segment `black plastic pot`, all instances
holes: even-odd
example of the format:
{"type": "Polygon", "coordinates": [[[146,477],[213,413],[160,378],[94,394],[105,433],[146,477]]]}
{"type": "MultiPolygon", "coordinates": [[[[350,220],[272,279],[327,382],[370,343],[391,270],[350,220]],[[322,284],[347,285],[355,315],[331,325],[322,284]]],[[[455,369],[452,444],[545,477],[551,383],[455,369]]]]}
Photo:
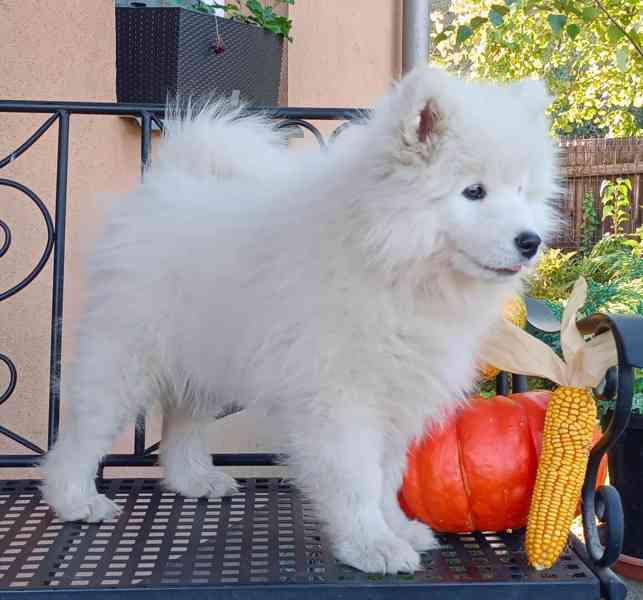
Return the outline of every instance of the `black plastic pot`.
{"type": "Polygon", "coordinates": [[[168,96],[192,97],[237,96],[251,104],[265,106],[274,106],[278,101],[283,42],[282,37],[256,26],[183,8],[167,6],[153,6],[151,2],[125,2],[121,0],[116,7],[117,97],[119,102],[165,103],[168,96]],[[226,50],[217,52],[217,26],[226,50]]]}
{"type": "MultiPolygon", "coordinates": [[[[634,558],[643,559],[643,415],[633,414],[625,431],[608,454],[610,483],[617,489],[621,497],[624,513],[624,537],[623,554],[634,558]]],[[[609,422],[609,414],[604,421],[609,422]]]]}

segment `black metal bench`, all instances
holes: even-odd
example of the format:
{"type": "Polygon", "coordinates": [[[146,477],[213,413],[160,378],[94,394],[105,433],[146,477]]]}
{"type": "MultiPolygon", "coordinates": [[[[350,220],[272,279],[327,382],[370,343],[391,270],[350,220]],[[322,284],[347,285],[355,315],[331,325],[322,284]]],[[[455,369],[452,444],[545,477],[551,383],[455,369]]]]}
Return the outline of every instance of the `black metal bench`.
{"type": "MultiPolygon", "coordinates": [[[[643,367],[643,319],[598,317],[586,326],[591,329],[611,327],[618,342],[620,361],[617,384],[613,379],[608,387],[618,390],[617,407],[608,433],[592,454],[583,499],[586,546],[574,537],[555,568],[537,573],[526,564],[522,532],[491,532],[440,536],[444,546],[423,556],[423,570],[415,574],[383,577],[363,574],[335,561],[307,500],[286,481],[276,477],[241,479],[241,494],[221,500],[189,500],[161,489],[155,479],[105,479],[99,472],[99,486],[125,509],[117,521],[99,524],[60,523],[41,500],[36,480],[0,480],[0,599],[18,594],[23,598],[54,592],[70,599],[80,592],[92,593],[95,598],[141,595],[158,598],[185,598],[210,597],[234,599],[345,598],[383,599],[392,597],[450,599],[471,597],[477,600],[505,598],[584,600],[623,600],[626,592],[622,582],[608,569],[619,553],[623,527],[618,495],[604,487],[594,498],[594,483],[601,456],[623,431],[629,418],[632,395],[632,367],[643,367]],[[597,512],[603,525],[594,525],[597,512]]],[[[35,268],[19,283],[0,294],[0,302],[16,294],[37,277],[53,254],[52,322],[50,366],[52,381],[49,398],[48,447],[55,441],[60,421],[60,373],[68,152],[71,115],[83,114],[140,118],[142,171],[149,162],[153,124],[162,128],[163,106],[0,101],[0,113],[40,113],[47,116],[44,123],[25,143],[0,161],[0,170],[25,152],[55,123],[58,129],[55,211],[52,216],[45,203],[24,183],[0,178],[0,185],[22,192],[42,214],[48,234],[45,248],[35,268]]],[[[273,110],[280,127],[301,127],[311,132],[323,146],[323,136],[310,120],[350,121],[362,112],[355,109],[284,109],[273,110]]],[[[103,467],[141,467],[157,465],[159,444],[146,445],[145,422],[140,419],[131,454],[112,454],[104,460],[103,467]]],[[[1,424],[0,433],[24,448],[27,453],[0,455],[1,468],[27,468],[35,466],[46,450],[1,424]]],[[[214,464],[226,466],[274,466],[277,457],[267,454],[213,455],[214,464]]],[[[9,384],[0,396],[0,405],[9,399],[19,384],[16,367],[9,357],[0,353],[0,360],[9,370],[9,384]]],[[[0,215],[0,227],[4,233],[0,257],[11,248],[11,231],[0,215]]],[[[508,376],[498,376],[498,392],[508,391],[508,376]]],[[[524,389],[525,378],[513,377],[514,390],[524,389]]]]}

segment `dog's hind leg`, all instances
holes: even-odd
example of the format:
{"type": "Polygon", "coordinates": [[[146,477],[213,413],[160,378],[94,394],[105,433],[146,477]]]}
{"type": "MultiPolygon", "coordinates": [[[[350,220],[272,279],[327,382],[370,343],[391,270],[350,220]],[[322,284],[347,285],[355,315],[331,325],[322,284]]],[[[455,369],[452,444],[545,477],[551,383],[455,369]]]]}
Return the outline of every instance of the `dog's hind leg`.
{"type": "Polygon", "coordinates": [[[40,467],[44,477],[43,491],[44,499],[62,520],[96,522],[113,518],[120,510],[112,500],[97,492],[95,481],[98,466],[103,457],[110,451],[117,436],[128,423],[132,422],[140,411],[145,410],[155,398],[157,386],[143,360],[127,348],[110,341],[109,336],[92,329],[92,335],[81,340],[77,362],[73,367],[69,384],[64,386],[64,418],[59,438],[40,467]]]}
{"type": "Polygon", "coordinates": [[[237,491],[236,481],[229,475],[213,467],[207,443],[207,432],[209,421],[192,413],[189,406],[171,406],[165,407],[161,453],[162,461],[165,471],[164,486],[187,497],[218,497],[232,495],[237,491]]]}

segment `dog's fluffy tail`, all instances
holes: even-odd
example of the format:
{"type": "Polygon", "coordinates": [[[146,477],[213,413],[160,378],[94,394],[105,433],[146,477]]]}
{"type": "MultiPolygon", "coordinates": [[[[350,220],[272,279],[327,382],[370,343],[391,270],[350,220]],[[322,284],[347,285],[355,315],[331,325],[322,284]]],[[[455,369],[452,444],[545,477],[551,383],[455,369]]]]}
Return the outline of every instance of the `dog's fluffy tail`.
{"type": "Polygon", "coordinates": [[[249,114],[243,106],[231,106],[228,101],[218,100],[197,108],[192,104],[175,102],[168,104],[161,144],[152,165],[152,172],[177,171],[200,177],[208,175],[223,179],[261,179],[282,174],[288,162],[285,158],[287,147],[285,133],[277,130],[265,115],[249,114]]]}

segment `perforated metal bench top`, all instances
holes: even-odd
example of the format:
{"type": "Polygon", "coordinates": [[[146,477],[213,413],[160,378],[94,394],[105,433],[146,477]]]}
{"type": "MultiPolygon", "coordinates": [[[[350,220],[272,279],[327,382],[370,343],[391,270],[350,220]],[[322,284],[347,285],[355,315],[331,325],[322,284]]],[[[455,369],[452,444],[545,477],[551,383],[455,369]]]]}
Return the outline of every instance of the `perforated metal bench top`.
{"type": "Polygon", "coordinates": [[[94,598],[144,595],[157,598],[293,599],[310,598],[356,598],[380,599],[397,597],[410,598],[454,599],[463,597],[463,587],[476,586],[474,598],[498,600],[515,597],[537,599],[599,599],[598,580],[571,551],[565,554],[554,569],[539,574],[527,566],[520,533],[492,533],[442,536],[443,548],[423,555],[423,570],[413,575],[369,576],[337,562],[332,557],[307,499],[281,479],[242,479],[240,494],[221,500],[193,500],[163,490],[155,479],[106,480],[103,490],[124,508],[119,520],[96,525],[60,523],[42,501],[35,481],[7,481],[0,484],[0,599],[19,593],[18,599],[55,591],[62,597],[76,597],[80,591],[91,591],[94,598]]]}

